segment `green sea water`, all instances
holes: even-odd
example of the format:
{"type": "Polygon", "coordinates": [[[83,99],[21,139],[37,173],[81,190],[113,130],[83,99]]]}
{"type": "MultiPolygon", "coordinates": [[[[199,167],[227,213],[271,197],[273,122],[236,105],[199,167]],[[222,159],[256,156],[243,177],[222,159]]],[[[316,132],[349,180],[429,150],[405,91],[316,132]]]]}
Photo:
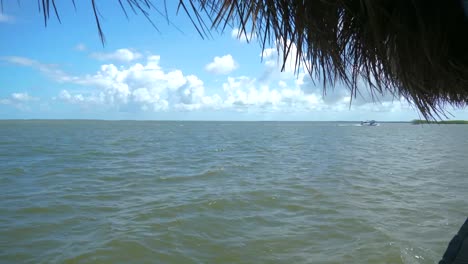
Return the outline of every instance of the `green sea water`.
{"type": "Polygon", "coordinates": [[[441,257],[449,241],[468,216],[468,126],[384,124],[378,127],[360,127],[347,123],[279,122],[180,122],[106,121],[0,121],[0,263],[436,263],[441,257]]]}

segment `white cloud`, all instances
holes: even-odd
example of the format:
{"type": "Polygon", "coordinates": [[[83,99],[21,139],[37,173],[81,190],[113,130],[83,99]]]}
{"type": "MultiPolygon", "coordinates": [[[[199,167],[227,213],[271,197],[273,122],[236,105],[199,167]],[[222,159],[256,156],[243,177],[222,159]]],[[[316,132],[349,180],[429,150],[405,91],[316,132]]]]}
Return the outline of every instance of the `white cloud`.
{"type": "Polygon", "coordinates": [[[87,50],[87,49],[86,45],[82,43],[78,43],[75,47],[74,49],[78,51],[83,51],[87,50]]]}
{"type": "Polygon", "coordinates": [[[351,98],[351,94],[348,88],[338,82],[335,87],[328,87],[324,92],[322,80],[313,80],[307,70],[308,65],[303,62],[299,65],[295,64],[298,51],[296,46],[288,40],[285,45],[290,45],[287,61],[283,61],[283,48],[284,40],[277,40],[275,48],[265,48],[260,55],[264,62],[265,68],[263,74],[260,76],[259,81],[268,85],[275,83],[282,89],[293,87],[297,88],[302,92],[304,96],[313,95],[322,103],[321,109],[328,109],[340,111],[350,111],[350,102],[353,109],[359,109],[364,106],[368,110],[377,111],[377,109],[390,109],[388,105],[395,101],[404,100],[399,98],[395,98],[389,93],[372,95],[368,86],[361,80],[359,92],[355,98],[351,98]],[[369,109],[369,105],[374,106],[369,109]],[[294,82],[294,84],[289,83],[294,82]]]}
{"type": "MultiPolygon", "coordinates": [[[[277,61],[277,49],[266,49],[264,53],[264,65],[266,73],[256,78],[252,76],[229,76],[217,87],[205,87],[204,81],[195,75],[186,75],[179,69],[167,70],[160,66],[160,56],[147,56],[145,62],[135,62],[125,66],[117,66],[111,63],[101,65],[98,71],[80,76],[75,76],[65,73],[52,64],[45,64],[25,57],[7,57],[2,59],[14,64],[35,68],[61,83],[78,85],[86,88],[77,90],[67,89],[60,92],[55,99],[87,109],[107,109],[115,111],[131,112],[142,111],[146,112],[203,111],[238,111],[252,113],[325,113],[350,113],[350,92],[343,86],[337,86],[333,91],[329,90],[324,97],[320,81],[314,83],[308,74],[303,71],[297,76],[292,72],[280,72],[280,65],[277,61]]],[[[360,113],[400,113],[405,111],[414,113],[407,104],[396,99],[394,104],[390,103],[394,97],[386,96],[380,97],[380,103],[373,104],[363,85],[362,95],[354,99],[351,109],[360,113]]],[[[33,98],[26,94],[17,94],[1,100],[2,104],[26,105],[24,102],[33,98]]],[[[219,63],[220,59],[227,57],[233,60],[230,54],[213,61],[219,63]]]]}
{"type": "Polygon", "coordinates": [[[101,61],[113,61],[130,62],[141,58],[143,56],[139,53],[128,49],[123,48],[125,49],[119,49],[113,52],[109,53],[93,53],[90,55],[91,57],[101,61]]]}
{"type": "Polygon", "coordinates": [[[74,94],[69,91],[62,91],[57,98],[69,103],[82,105],[99,104],[119,106],[130,106],[145,111],[191,111],[201,109],[219,110],[224,109],[270,111],[293,111],[294,107],[304,110],[318,109],[322,107],[319,98],[313,94],[306,94],[298,87],[288,87],[286,82],[277,83],[275,88],[261,83],[256,79],[245,76],[237,77],[229,77],[222,85],[222,89],[212,94],[206,93],[203,81],[194,75],[184,75],[180,70],[164,71],[159,65],[160,56],[149,56],[145,64],[136,63],[128,67],[117,67],[112,64],[102,65],[99,71],[92,75],[69,78],[72,83],[98,88],[99,89],[87,95],[79,93],[74,94]]]}
{"type": "Polygon", "coordinates": [[[296,73],[299,74],[306,72],[306,68],[302,61],[300,66],[296,62],[298,51],[296,45],[288,40],[286,42],[286,47],[289,47],[287,51],[288,55],[285,61],[284,58],[284,50],[285,44],[283,40],[279,40],[275,42],[276,48],[268,48],[264,49],[260,55],[264,61],[265,65],[267,66],[267,70],[277,73],[281,72],[285,77],[289,78],[293,77],[296,73]]]}
{"type": "Polygon", "coordinates": [[[0,23],[13,23],[15,20],[16,19],[12,16],[7,15],[0,12],[0,23]]]}
{"type": "Polygon", "coordinates": [[[100,104],[111,105],[119,107],[124,106],[129,106],[136,107],[145,111],[164,111],[172,109],[181,110],[191,110],[204,108],[218,103],[219,99],[215,96],[211,97],[206,95],[203,82],[196,75],[184,75],[181,70],[165,71],[159,66],[160,56],[148,56],[146,64],[136,63],[128,67],[117,67],[113,64],[104,64],[96,74],[79,77],[69,77],[68,82],[97,88],[99,89],[87,95],[83,94],[74,94],[69,91],[62,91],[58,98],[59,99],[70,103],[83,105],[94,104],[100,104]]]}
{"type": "Polygon", "coordinates": [[[265,48],[262,52],[261,54],[262,58],[267,60],[273,57],[274,57],[274,56],[277,52],[278,51],[274,48],[265,48]]]}
{"type": "Polygon", "coordinates": [[[323,108],[323,104],[315,94],[306,94],[297,87],[281,87],[278,83],[278,86],[273,88],[268,85],[265,85],[255,79],[244,76],[235,78],[228,77],[228,81],[223,84],[223,90],[225,94],[225,99],[223,103],[224,107],[242,109],[254,109],[268,112],[273,111],[287,112],[292,111],[303,111],[318,110],[323,108]]]}
{"type": "Polygon", "coordinates": [[[17,56],[8,56],[6,57],[0,57],[0,60],[2,60],[10,63],[13,64],[21,66],[34,68],[47,75],[51,77],[55,80],[61,82],[66,81],[69,77],[68,75],[64,73],[61,69],[59,69],[57,65],[53,64],[45,64],[29,58],[17,56]]]}
{"type": "Polygon", "coordinates": [[[7,56],[9,57],[4,57],[1,59],[9,62],[11,63],[23,66],[32,66],[41,64],[36,61],[28,58],[15,56],[7,56]]]}
{"type": "Polygon", "coordinates": [[[287,88],[287,86],[288,86],[286,82],[281,80],[281,81],[278,82],[279,87],[283,88],[287,88]]]}
{"type": "Polygon", "coordinates": [[[216,56],[213,61],[205,66],[206,71],[216,74],[228,74],[238,68],[238,65],[230,54],[228,54],[221,57],[216,56]]]}
{"type": "Polygon", "coordinates": [[[108,108],[112,105],[106,105],[106,96],[103,92],[99,92],[86,95],[79,93],[72,93],[67,90],[62,90],[57,97],[52,98],[55,100],[59,100],[69,104],[78,105],[84,109],[88,109],[103,110],[100,108],[108,108]]]}
{"type": "Polygon", "coordinates": [[[243,32],[238,28],[234,28],[231,32],[231,37],[238,40],[243,43],[249,42],[255,39],[255,35],[251,32],[243,32]]]}
{"type": "MultiPolygon", "coordinates": [[[[307,74],[303,74],[298,77],[285,72],[283,77],[273,77],[263,80],[247,76],[227,77],[225,82],[213,93],[207,94],[203,81],[194,75],[184,75],[182,71],[178,70],[165,71],[159,64],[160,56],[148,56],[145,64],[136,63],[127,67],[118,67],[113,64],[105,64],[94,74],[77,77],[68,76],[67,82],[93,87],[98,89],[88,94],[74,93],[63,90],[57,98],[66,102],[83,106],[88,106],[97,104],[141,111],[152,111],[156,112],[167,111],[221,110],[219,109],[241,111],[274,112],[349,111],[350,93],[343,87],[339,87],[323,96],[322,90],[307,74]]],[[[384,100],[379,104],[370,104],[366,100],[354,99],[353,109],[372,112],[387,111],[396,111],[388,101],[384,100]]],[[[267,51],[267,58],[275,58],[276,50],[267,51]]],[[[268,69],[272,67],[279,74],[279,66],[276,62],[274,66],[264,65],[268,69]]]]}
{"type": "Polygon", "coordinates": [[[39,98],[34,97],[25,92],[22,93],[13,93],[7,98],[0,98],[0,105],[10,105],[15,107],[21,110],[28,110],[29,108],[28,104],[32,102],[39,101],[39,98]]]}
{"type": "Polygon", "coordinates": [[[31,96],[27,93],[12,93],[11,96],[12,100],[19,102],[26,102],[35,101],[39,99],[31,96]]]}

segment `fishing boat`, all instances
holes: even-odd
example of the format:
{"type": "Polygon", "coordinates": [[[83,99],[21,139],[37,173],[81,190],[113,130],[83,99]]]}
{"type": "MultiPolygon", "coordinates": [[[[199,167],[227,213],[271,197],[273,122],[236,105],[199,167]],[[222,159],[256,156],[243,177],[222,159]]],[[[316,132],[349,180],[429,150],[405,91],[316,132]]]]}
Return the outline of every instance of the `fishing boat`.
{"type": "Polygon", "coordinates": [[[375,120],[368,120],[364,121],[361,121],[360,125],[363,126],[379,126],[379,122],[378,124],[375,120]]]}

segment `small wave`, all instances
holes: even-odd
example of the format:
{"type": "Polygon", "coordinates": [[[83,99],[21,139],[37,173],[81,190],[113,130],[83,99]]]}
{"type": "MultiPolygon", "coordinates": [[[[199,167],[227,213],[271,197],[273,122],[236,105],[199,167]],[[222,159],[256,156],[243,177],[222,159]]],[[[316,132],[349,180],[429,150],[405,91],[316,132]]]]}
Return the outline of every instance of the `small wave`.
{"type": "Polygon", "coordinates": [[[143,154],[143,151],[140,149],[135,149],[137,150],[133,150],[126,152],[124,152],[120,154],[121,156],[130,157],[135,157],[139,156],[143,154]]]}
{"type": "Polygon", "coordinates": [[[65,205],[58,205],[52,206],[54,205],[48,205],[47,207],[41,206],[35,206],[20,208],[16,210],[16,212],[21,214],[28,215],[44,215],[56,213],[62,214],[68,211],[68,212],[73,210],[71,206],[65,205]]]}
{"type": "Polygon", "coordinates": [[[3,175],[18,176],[20,176],[24,174],[25,172],[26,171],[22,168],[17,168],[19,167],[15,168],[8,169],[2,172],[3,175]]]}
{"type": "Polygon", "coordinates": [[[30,150],[35,153],[44,154],[52,154],[56,153],[56,150],[43,146],[38,146],[36,147],[32,147],[30,150]]]}
{"type": "Polygon", "coordinates": [[[435,255],[435,252],[421,248],[417,248],[408,247],[404,248],[401,248],[401,253],[400,255],[403,262],[403,263],[408,264],[413,264],[426,263],[427,261],[426,257],[427,258],[429,257],[433,259],[437,259],[438,257],[436,253],[435,255]]]}
{"type": "Polygon", "coordinates": [[[212,177],[216,177],[222,174],[224,170],[224,167],[218,167],[220,168],[209,169],[197,174],[182,175],[166,176],[160,176],[159,179],[170,182],[181,182],[186,181],[199,180],[208,179],[212,177]]]}
{"type": "Polygon", "coordinates": [[[69,256],[64,259],[64,263],[136,263],[190,263],[194,261],[178,253],[177,249],[167,249],[168,245],[165,241],[154,239],[135,240],[126,238],[119,238],[117,237],[104,244],[96,244],[94,247],[88,246],[88,250],[76,252],[69,250],[67,251],[73,256],[69,256]]]}

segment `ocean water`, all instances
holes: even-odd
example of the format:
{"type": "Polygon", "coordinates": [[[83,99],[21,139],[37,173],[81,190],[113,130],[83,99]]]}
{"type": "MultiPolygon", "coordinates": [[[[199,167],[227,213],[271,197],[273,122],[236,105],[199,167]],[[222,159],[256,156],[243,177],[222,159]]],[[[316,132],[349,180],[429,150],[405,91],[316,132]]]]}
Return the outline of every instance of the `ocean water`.
{"type": "Polygon", "coordinates": [[[441,257],[449,241],[468,216],[468,125],[437,125],[383,124],[378,127],[359,127],[351,124],[300,122],[186,122],[100,121],[0,121],[0,263],[436,263],[441,257]]]}

